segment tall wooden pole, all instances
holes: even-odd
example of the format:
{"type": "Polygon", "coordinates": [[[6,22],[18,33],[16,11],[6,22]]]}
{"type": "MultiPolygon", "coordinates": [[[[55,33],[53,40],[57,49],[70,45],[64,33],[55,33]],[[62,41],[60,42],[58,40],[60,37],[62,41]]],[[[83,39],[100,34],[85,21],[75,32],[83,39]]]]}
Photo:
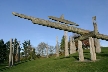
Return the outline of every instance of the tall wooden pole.
{"type": "Polygon", "coordinates": [[[12,55],[12,65],[14,65],[15,61],[15,49],[16,39],[14,39],[14,43],[12,45],[13,52],[12,55]]]}
{"type": "Polygon", "coordinates": [[[59,46],[58,41],[58,35],[56,38],[56,57],[59,57],[59,47],[58,44],[59,46]]]}
{"type": "Polygon", "coordinates": [[[19,56],[18,58],[19,50],[19,44],[17,44],[17,48],[16,52],[17,51],[16,56],[16,60],[18,63],[19,56]]]}
{"type": "MultiPolygon", "coordinates": [[[[99,39],[95,38],[94,39],[94,43],[96,51],[96,53],[100,53],[101,51],[100,43],[99,39]]],[[[96,16],[92,17],[94,29],[95,36],[96,35],[98,34],[97,22],[96,21],[96,16]]]]}
{"type": "Polygon", "coordinates": [[[20,40],[19,42],[18,46],[19,44],[18,49],[18,63],[20,60],[20,40]]]}
{"type": "Polygon", "coordinates": [[[9,67],[13,66],[12,65],[12,39],[10,39],[10,48],[9,59],[9,67]]]}
{"type": "Polygon", "coordinates": [[[72,36],[70,36],[70,54],[74,53],[72,51],[72,36]]]}
{"type": "MultiPolygon", "coordinates": [[[[65,57],[69,56],[68,47],[68,36],[67,35],[68,31],[64,31],[65,43],[65,57]]],[[[59,18],[64,19],[64,15],[60,15],[62,16],[59,18]]]]}
{"type": "Polygon", "coordinates": [[[48,43],[46,47],[47,55],[47,59],[48,57],[48,43]]]}
{"type": "Polygon", "coordinates": [[[68,40],[67,31],[64,32],[65,42],[65,57],[69,56],[68,47],[68,40]]]}
{"type": "Polygon", "coordinates": [[[84,58],[82,46],[82,41],[78,40],[78,49],[79,57],[79,61],[84,61],[84,58]]]}

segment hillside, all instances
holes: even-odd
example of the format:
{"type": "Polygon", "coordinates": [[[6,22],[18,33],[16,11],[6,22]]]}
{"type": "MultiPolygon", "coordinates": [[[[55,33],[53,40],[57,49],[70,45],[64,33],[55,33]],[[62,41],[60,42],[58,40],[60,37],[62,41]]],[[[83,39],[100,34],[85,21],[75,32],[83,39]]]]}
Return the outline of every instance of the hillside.
{"type": "MultiPolygon", "coordinates": [[[[70,57],[66,58],[65,59],[62,55],[61,57],[56,59],[57,58],[52,57],[47,59],[46,58],[42,59],[38,59],[30,61],[20,63],[15,66],[11,68],[0,68],[0,72],[108,72],[108,48],[102,48],[102,53],[98,54],[97,55],[97,60],[99,61],[93,62],[88,62],[90,61],[84,62],[79,62],[77,61],[78,57],[78,53],[70,55],[70,57]]],[[[90,59],[90,55],[89,50],[84,50],[84,54],[86,60],[87,59],[89,60],[90,59]]]]}

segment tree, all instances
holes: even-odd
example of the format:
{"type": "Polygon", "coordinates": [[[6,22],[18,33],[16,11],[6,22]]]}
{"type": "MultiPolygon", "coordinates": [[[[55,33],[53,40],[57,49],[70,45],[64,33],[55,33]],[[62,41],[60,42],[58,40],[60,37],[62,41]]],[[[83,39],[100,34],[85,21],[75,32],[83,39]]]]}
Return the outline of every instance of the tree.
{"type": "Polygon", "coordinates": [[[49,45],[43,42],[40,43],[39,43],[37,47],[36,47],[39,55],[42,56],[46,55],[45,54],[45,48],[49,45]]]}
{"type": "Polygon", "coordinates": [[[63,34],[60,45],[60,49],[64,51],[65,49],[65,39],[63,34]]]}
{"type": "Polygon", "coordinates": [[[25,60],[30,59],[31,59],[31,55],[30,57],[32,49],[31,45],[30,40],[26,41],[23,41],[25,42],[21,44],[23,44],[23,48],[25,59],[25,60]]]}
{"type": "Polygon", "coordinates": [[[56,48],[53,46],[49,45],[49,55],[52,56],[54,51],[56,48]]]}
{"type": "Polygon", "coordinates": [[[6,47],[6,43],[5,45],[3,39],[1,39],[0,42],[0,63],[4,63],[7,59],[7,53],[8,49],[6,47]]]}
{"type": "Polygon", "coordinates": [[[54,51],[55,47],[53,46],[49,46],[49,51],[51,55],[54,51]]]}
{"type": "Polygon", "coordinates": [[[48,43],[42,42],[41,43],[40,42],[36,48],[37,50],[37,54],[38,58],[40,55],[42,57],[43,56],[48,58],[50,54],[50,56],[52,56],[54,52],[54,51],[56,48],[54,46],[50,45],[46,44],[48,43]]]}
{"type": "Polygon", "coordinates": [[[31,46],[32,50],[30,52],[30,57],[31,59],[35,59],[36,57],[36,55],[35,48],[31,46]]]}
{"type": "MultiPolygon", "coordinates": [[[[62,50],[65,50],[65,39],[63,34],[60,45],[60,49],[62,50]]],[[[70,48],[70,44],[68,40],[68,48],[70,48]]],[[[70,41],[70,38],[69,39],[70,41]]]]}

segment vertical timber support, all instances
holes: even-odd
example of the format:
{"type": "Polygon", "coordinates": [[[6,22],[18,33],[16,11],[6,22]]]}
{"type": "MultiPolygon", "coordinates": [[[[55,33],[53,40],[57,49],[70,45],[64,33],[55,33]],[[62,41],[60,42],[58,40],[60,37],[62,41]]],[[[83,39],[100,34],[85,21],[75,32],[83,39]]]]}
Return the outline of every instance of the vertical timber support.
{"type": "Polygon", "coordinates": [[[66,30],[64,34],[65,40],[65,57],[69,56],[68,47],[68,39],[67,32],[66,30]]]}
{"type": "Polygon", "coordinates": [[[74,40],[74,38],[72,38],[72,48],[73,46],[72,50],[73,48],[73,53],[76,53],[76,48],[74,40]]]}
{"type": "Polygon", "coordinates": [[[71,35],[70,37],[70,54],[76,53],[76,48],[74,40],[74,37],[73,39],[71,35]]]}
{"type": "MultiPolygon", "coordinates": [[[[101,49],[99,39],[95,38],[94,39],[94,44],[96,49],[96,53],[100,53],[101,51],[101,49]]],[[[95,37],[98,33],[98,30],[96,20],[96,16],[92,17],[94,29],[95,37]]]]}
{"type": "Polygon", "coordinates": [[[18,46],[19,44],[18,49],[18,63],[20,60],[20,40],[19,42],[18,46]]]}
{"type": "Polygon", "coordinates": [[[15,38],[13,43],[13,40],[12,43],[12,67],[14,65],[15,61],[15,38]]]}
{"type": "Polygon", "coordinates": [[[91,58],[92,61],[95,61],[96,60],[96,56],[94,44],[94,41],[92,37],[89,37],[90,50],[91,58]]]}
{"type": "Polygon", "coordinates": [[[100,53],[101,51],[100,43],[99,39],[95,38],[95,41],[96,53],[100,53]]]}
{"type": "Polygon", "coordinates": [[[12,39],[10,39],[10,48],[9,59],[9,67],[13,66],[12,65],[12,39]]]}
{"type": "Polygon", "coordinates": [[[56,57],[59,57],[59,48],[58,44],[59,46],[58,41],[58,35],[56,38],[56,44],[57,42],[56,47],[56,57]]]}
{"type": "Polygon", "coordinates": [[[72,47],[73,49],[72,42],[72,36],[70,36],[70,54],[74,53],[73,52],[72,47]]]}
{"type": "Polygon", "coordinates": [[[18,57],[19,51],[18,53],[19,49],[19,44],[17,44],[17,49],[16,58],[16,62],[18,62],[18,57]]]}
{"type": "MultiPolygon", "coordinates": [[[[69,56],[68,47],[68,36],[67,35],[68,31],[64,31],[65,43],[65,57],[69,56]]],[[[64,15],[60,15],[62,16],[59,18],[64,19],[64,15]]]]}
{"type": "Polygon", "coordinates": [[[18,63],[18,51],[19,45],[17,45],[17,49],[16,60],[18,63]]]}
{"type": "Polygon", "coordinates": [[[47,59],[48,57],[48,43],[46,47],[47,55],[47,59]]]}
{"type": "Polygon", "coordinates": [[[12,63],[12,67],[14,63],[14,61],[13,63],[14,57],[14,53],[13,55],[14,50],[13,45],[13,38],[11,43],[12,49],[12,53],[11,51],[12,57],[11,55],[12,63]]]}
{"type": "Polygon", "coordinates": [[[82,46],[82,43],[79,39],[78,42],[78,47],[79,57],[79,61],[84,61],[84,58],[82,46]]]}

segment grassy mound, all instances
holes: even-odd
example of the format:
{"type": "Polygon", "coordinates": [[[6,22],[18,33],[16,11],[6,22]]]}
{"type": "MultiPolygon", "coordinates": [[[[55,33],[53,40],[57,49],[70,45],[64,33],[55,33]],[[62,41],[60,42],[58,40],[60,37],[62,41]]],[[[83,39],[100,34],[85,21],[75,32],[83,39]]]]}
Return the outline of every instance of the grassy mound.
{"type": "MultiPolygon", "coordinates": [[[[46,59],[47,58],[43,59],[38,59],[26,62],[20,63],[17,65],[11,68],[7,68],[0,70],[0,72],[108,72],[108,48],[102,48],[102,53],[97,54],[97,59],[99,59],[99,61],[93,62],[76,62],[78,59],[78,53],[73,54],[66,58],[65,58],[62,56],[58,58],[57,59],[53,57],[46,59]]],[[[90,59],[90,55],[89,50],[84,50],[84,53],[85,59],[89,60],[90,59]]]]}

